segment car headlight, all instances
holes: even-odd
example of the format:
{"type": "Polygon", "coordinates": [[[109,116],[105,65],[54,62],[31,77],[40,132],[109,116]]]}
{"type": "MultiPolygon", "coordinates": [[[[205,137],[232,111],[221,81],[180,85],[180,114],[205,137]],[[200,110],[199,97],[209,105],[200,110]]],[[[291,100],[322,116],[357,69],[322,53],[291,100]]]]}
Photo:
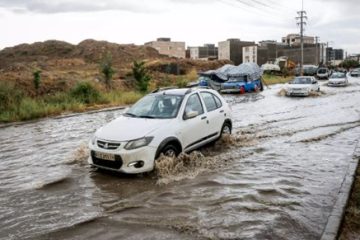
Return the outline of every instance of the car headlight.
{"type": "Polygon", "coordinates": [[[138,148],[145,146],[146,146],[152,141],[153,137],[145,137],[143,138],[130,141],[126,144],[124,148],[127,150],[130,150],[138,148]]]}

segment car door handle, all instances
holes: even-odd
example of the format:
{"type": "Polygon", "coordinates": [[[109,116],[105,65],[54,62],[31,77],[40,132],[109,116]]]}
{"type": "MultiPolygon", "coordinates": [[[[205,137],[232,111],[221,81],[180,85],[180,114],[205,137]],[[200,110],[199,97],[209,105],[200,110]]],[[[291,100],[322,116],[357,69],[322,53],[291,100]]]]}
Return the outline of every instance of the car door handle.
{"type": "Polygon", "coordinates": [[[201,120],[203,120],[207,118],[207,116],[203,116],[202,118],[201,116],[201,120]]]}
{"type": "Polygon", "coordinates": [[[220,110],[220,113],[224,113],[224,110],[220,110]]]}

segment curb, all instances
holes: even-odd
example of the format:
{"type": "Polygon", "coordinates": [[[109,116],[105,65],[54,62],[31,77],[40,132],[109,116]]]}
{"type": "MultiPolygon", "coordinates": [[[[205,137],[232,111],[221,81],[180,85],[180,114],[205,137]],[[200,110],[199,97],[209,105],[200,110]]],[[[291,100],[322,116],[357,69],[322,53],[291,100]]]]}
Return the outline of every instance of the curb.
{"type": "Polygon", "coordinates": [[[322,233],[321,240],[336,240],[341,226],[342,221],[344,217],[347,204],[350,197],[351,191],[353,186],[357,168],[359,164],[360,152],[360,145],[358,140],[358,142],[354,152],[353,156],[349,164],[346,175],[342,183],[335,203],[332,211],[328,219],[325,227],[322,233]]]}
{"type": "Polygon", "coordinates": [[[120,110],[124,109],[128,107],[128,105],[124,105],[126,106],[112,107],[104,108],[95,110],[83,111],[85,112],[71,113],[65,114],[51,117],[47,117],[31,120],[19,122],[5,123],[1,124],[0,122],[0,129],[3,128],[14,126],[18,126],[31,123],[39,122],[51,119],[61,119],[74,117],[86,114],[92,114],[96,113],[120,110]]]}

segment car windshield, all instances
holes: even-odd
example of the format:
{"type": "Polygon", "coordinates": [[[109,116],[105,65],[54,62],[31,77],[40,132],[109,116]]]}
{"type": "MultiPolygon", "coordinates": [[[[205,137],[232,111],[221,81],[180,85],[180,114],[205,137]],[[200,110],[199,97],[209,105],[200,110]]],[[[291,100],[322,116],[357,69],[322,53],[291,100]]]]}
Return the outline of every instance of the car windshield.
{"type": "Polygon", "coordinates": [[[325,69],[320,69],[319,68],[318,73],[323,74],[327,72],[327,70],[325,69]]]}
{"type": "Polygon", "coordinates": [[[335,74],[334,72],[331,76],[331,78],[345,78],[346,74],[345,76],[345,73],[337,72],[335,74]]]}
{"type": "Polygon", "coordinates": [[[311,79],[309,78],[295,78],[292,82],[292,84],[311,84],[311,79]]]}
{"type": "Polygon", "coordinates": [[[146,118],[174,118],[177,116],[183,97],[183,96],[176,95],[156,94],[148,95],[141,99],[128,110],[125,114],[125,116],[133,117],[146,118]]]}

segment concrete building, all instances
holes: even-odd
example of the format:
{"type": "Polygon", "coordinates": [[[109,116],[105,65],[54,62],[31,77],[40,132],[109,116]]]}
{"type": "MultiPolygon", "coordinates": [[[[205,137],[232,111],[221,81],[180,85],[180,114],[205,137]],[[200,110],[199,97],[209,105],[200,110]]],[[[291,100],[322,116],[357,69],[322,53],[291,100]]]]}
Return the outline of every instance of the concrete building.
{"type": "Polygon", "coordinates": [[[223,41],[218,43],[218,59],[221,60],[223,59],[230,60],[236,65],[242,64],[243,60],[243,47],[250,46],[254,46],[256,42],[240,41],[240,39],[227,39],[229,40],[223,41]]]}
{"type": "MultiPolygon", "coordinates": [[[[304,44],[304,64],[318,65],[322,63],[325,63],[326,59],[326,48],[324,45],[318,44],[304,44]]],[[[289,60],[290,60],[298,64],[301,62],[301,50],[300,46],[285,46],[287,47],[282,47],[277,50],[278,57],[279,56],[287,56],[289,60]]]]}
{"type": "MultiPolygon", "coordinates": [[[[289,34],[285,37],[282,37],[282,43],[283,43],[289,46],[300,46],[301,44],[301,39],[300,34],[289,34]]],[[[310,36],[304,36],[304,44],[315,44],[315,38],[310,36]]]]}
{"type": "Polygon", "coordinates": [[[327,55],[327,60],[328,62],[336,60],[343,60],[344,58],[344,50],[342,49],[334,49],[330,47],[326,49],[327,55]]]}
{"type": "Polygon", "coordinates": [[[214,44],[204,44],[204,46],[200,47],[188,47],[188,48],[190,55],[189,57],[192,59],[202,59],[206,60],[211,59],[217,59],[218,57],[218,48],[214,46],[216,45],[214,44]]]}
{"type": "Polygon", "coordinates": [[[185,42],[175,42],[171,41],[171,38],[159,38],[155,41],[153,41],[145,43],[145,46],[149,46],[155,49],[161,54],[166,55],[172,57],[181,58],[185,58],[185,42]]]}
{"type": "Polygon", "coordinates": [[[278,48],[282,46],[282,44],[275,41],[270,40],[272,41],[266,40],[268,41],[260,41],[258,45],[243,47],[243,62],[252,62],[256,63],[260,66],[268,62],[274,62],[275,60],[278,56],[278,48]]]}

